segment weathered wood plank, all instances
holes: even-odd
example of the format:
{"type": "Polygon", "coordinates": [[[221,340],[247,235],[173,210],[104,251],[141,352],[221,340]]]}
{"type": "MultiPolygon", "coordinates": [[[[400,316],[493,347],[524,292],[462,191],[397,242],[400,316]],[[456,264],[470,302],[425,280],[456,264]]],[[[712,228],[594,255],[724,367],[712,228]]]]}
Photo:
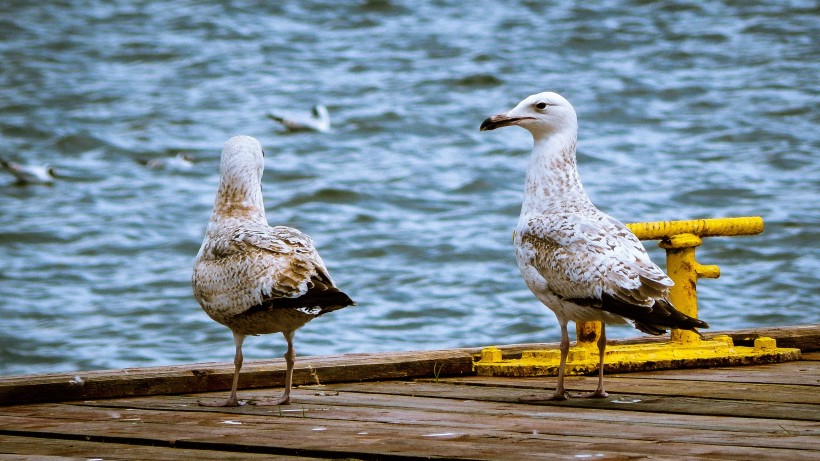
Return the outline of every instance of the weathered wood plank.
{"type": "MultiPolygon", "coordinates": [[[[634,378],[625,374],[614,376],[607,376],[605,382],[607,391],[616,394],[638,394],[674,397],[694,397],[735,400],[747,400],[761,402],[798,403],[820,405],[820,394],[817,387],[786,384],[758,384],[754,382],[710,380],[706,379],[688,380],[678,377],[665,380],[663,375],[651,378],[647,376],[634,378]]],[[[459,378],[448,378],[446,382],[455,384],[526,388],[531,389],[555,388],[556,377],[505,378],[470,376],[459,378]]],[[[570,393],[588,393],[595,389],[597,378],[580,376],[566,377],[565,384],[570,393]]],[[[423,382],[435,382],[430,379],[422,379],[423,382]]]]}
{"type": "Polygon", "coordinates": [[[820,361],[820,351],[816,351],[814,352],[806,352],[802,353],[801,360],[806,361],[820,361]]]}
{"type": "MultiPolygon", "coordinates": [[[[39,437],[24,437],[0,435],[0,460],[4,461],[19,460],[72,460],[87,461],[91,459],[128,459],[162,461],[199,460],[234,461],[270,459],[269,455],[248,453],[239,453],[227,451],[213,451],[167,447],[144,446],[127,444],[91,442],[82,440],[71,440],[51,439],[39,437]]],[[[284,457],[284,461],[313,461],[321,458],[295,457],[284,457]]]]}
{"type": "MultiPolygon", "coordinates": [[[[755,417],[820,421],[820,406],[808,404],[778,403],[726,400],[719,400],[704,398],[665,396],[642,394],[618,394],[612,393],[608,399],[581,399],[577,398],[559,402],[546,401],[533,403],[534,405],[571,407],[604,410],[622,409],[628,407],[630,411],[639,411],[660,413],[701,414],[741,417],[755,417]]],[[[536,394],[542,394],[546,396],[549,392],[539,388],[522,388],[479,386],[452,386],[444,382],[436,383],[417,382],[413,387],[412,395],[453,399],[464,399],[509,402],[517,402],[521,399],[536,394]]],[[[365,393],[370,392],[397,395],[404,395],[408,390],[402,383],[392,382],[380,383],[353,383],[337,386],[342,391],[365,393]]]]}
{"type": "MultiPolygon", "coordinates": [[[[416,424],[421,421],[430,428],[439,427],[443,430],[456,427],[480,428],[489,426],[499,430],[518,430],[525,427],[543,434],[592,437],[602,434],[618,433],[621,439],[674,441],[684,437],[699,438],[706,442],[749,446],[806,449],[812,448],[820,450],[820,425],[811,422],[777,421],[762,419],[732,419],[695,416],[664,418],[661,423],[656,415],[642,415],[624,411],[609,412],[571,408],[560,408],[547,412],[525,405],[475,401],[443,402],[439,399],[399,396],[341,394],[330,399],[326,397],[319,401],[327,403],[317,405],[303,404],[293,409],[285,409],[281,414],[276,410],[266,410],[255,407],[244,407],[251,413],[220,413],[214,417],[224,418],[239,414],[252,418],[258,423],[263,423],[272,417],[346,421],[353,425],[363,422],[378,422],[390,424],[416,424]]],[[[149,407],[154,410],[168,406],[155,398],[143,399],[139,408],[149,407]]],[[[213,411],[209,408],[198,407],[192,400],[185,411],[213,411]]],[[[177,400],[169,408],[180,408],[177,400]]]]}
{"type": "MultiPolygon", "coordinates": [[[[234,366],[229,363],[205,363],[199,364],[165,367],[138,368],[26,376],[0,377],[0,406],[32,402],[61,401],[108,398],[136,395],[151,395],[217,391],[229,389],[234,366]]],[[[299,357],[294,375],[294,384],[314,383],[317,378],[324,383],[440,376],[456,376],[472,374],[471,356],[480,352],[480,347],[450,350],[367,354],[348,354],[313,357],[299,357]]],[[[708,333],[707,338],[717,334],[726,334],[745,341],[758,336],[774,337],[782,347],[799,347],[807,351],[820,349],[820,325],[801,326],[708,333]]],[[[244,367],[240,386],[245,389],[267,387],[281,383],[284,373],[284,359],[247,361],[244,367]]],[[[507,356],[518,354],[524,349],[557,348],[557,343],[500,346],[507,356]]],[[[629,344],[666,340],[646,337],[627,340],[615,340],[610,344],[629,344]]]]}
{"type": "Polygon", "coordinates": [[[797,348],[804,352],[820,351],[820,324],[814,324],[810,325],[802,325],[748,329],[731,331],[722,333],[717,332],[704,335],[708,339],[720,334],[727,334],[733,338],[735,345],[746,346],[753,346],[754,340],[759,337],[770,337],[776,339],[778,347],[787,348],[797,348]]]}
{"type": "MultiPolygon", "coordinates": [[[[184,366],[102,371],[86,373],[12,377],[0,379],[0,405],[108,398],[123,396],[171,394],[224,390],[230,388],[234,366],[222,363],[210,363],[184,366]]],[[[465,350],[447,350],[372,354],[350,354],[331,356],[298,358],[293,377],[294,385],[322,382],[344,382],[368,379],[397,379],[439,375],[446,376],[472,373],[472,356],[465,350]]],[[[250,362],[243,366],[240,384],[243,389],[248,389],[281,385],[284,379],[285,367],[284,359],[250,362]]]]}
{"type": "MultiPolygon", "coordinates": [[[[214,408],[197,406],[198,396],[158,396],[108,400],[78,404],[104,407],[114,411],[154,410],[208,412],[218,413],[228,418],[235,414],[254,415],[264,417],[322,418],[393,422],[396,414],[413,414],[427,411],[428,416],[413,417],[419,421],[437,421],[439,413],[449,415],[454,418],[473,419],[480,425],[492,424],[495,419],[516,416],[540,419],[546,418],[569,422],[576,422],[585,428],[607,432],[613,429],[597,427],[598,423],[615,425],[624,438],[658,425],[677,428],[728,432],[739,431],[777,435],[790,434],[820,436],[820,426],[815,422],[756,418],[730,418],[707,415],[689,415],[663,414],[661,423],[658,415],[646,412],[634,412],[624,409],[601,411],[594,409],[553,407],[548,409],[517,403],[457,399],[448,401],[437,397],[408,397],[415,385],[411,382],[405,382],[409,390],[403,395],[333,391],[342,384],[327,386],[318,393],[300,389],[294,392],[295,404],[274,409],[249,405],[237,408],[214,408]],[[637,431],[631,430],[630,425],[640,426],[637,431]]],[[[32,406],[8,407],[10,415],[30,415],[27,411],[32,406]]],[[[60,413],[65,410],[55,410],[50,413],[60,413]]]]}
{"type": "Polygon", "coordinates": [[[820,364],[811,360],[800,360],[800,361],[766,365],[753,365],[741,367],[723,367],[708,369],[693,369],[665,370],[660,374],[645,372],[638,372],[628,375],[635,378],[677,380],[698,381],[723,383],[787,384],[805,386],[820,386],[820,364]]]}
{"type": "MultiPolygon", "coordinates": [[[[727,459],[776,455],[791,459],[810,459],[809,450],[746,446],[744,442],[761,443],[761,436],[739,439],[733,434],[718,438],[714,434],[702,431],[683,435],[673,430],[657,431],[646,440],[636,440],[619,437],[616,432],[596,431],[590,436],[547,433],[552,429],[565,427],[561,420],[529,417],[527,421],[497,419],[496,424],[465,425],[462,420],[441,421],[437,424],[411,419],[376,424],[369,422],[324,419],[320,421],[303,418],[274,418],[232,414],[228,420],[223,414],[189,413],[182,415],[165,412],[137,412],[138,422],[130,418],[112,424],[103,413],[85,421],[69,420],[59,421],[43,416],[38,418],[8,416],[3,419],[26,435],[47,434],[51,437],[78,438],[85,440],[114,443],[153,444],[189,448],[314,456],[329,456],[396,455],[410,459],[432,457],[457,457],[467,459],[552,459],[556,456],[585,456],[599,454],[616,457],[641,453],[668,457],[672,453],[696,455],[727,459]],[[544,442],[550,446],[549,451],[544,450],[544,442]]],[[[812,438],[798,436],[790,441],[796,446],[805,446],[812,438]]],[[[771,439],[783,442],[787,438],[781,435],[771,439]]],[[[447,416],[446,412],[438,411],[439,416],[447,416]]]]}

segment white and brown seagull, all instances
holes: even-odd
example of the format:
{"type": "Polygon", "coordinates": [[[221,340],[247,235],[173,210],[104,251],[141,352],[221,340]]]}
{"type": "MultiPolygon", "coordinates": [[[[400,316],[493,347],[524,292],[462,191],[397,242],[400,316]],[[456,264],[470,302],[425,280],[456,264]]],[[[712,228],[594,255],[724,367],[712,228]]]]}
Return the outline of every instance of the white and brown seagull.
{"type": "Polygon", "coordinates": [[[331,128],[330,116],[327,108],[323,105],[319,104],[312,107],[310,117],[302,117],[286,116],[271,112],[267,114],[269,118],[278,122],[288,131],[296,132],[303,131],[329,132],[331,128]]]}
{"type": "Polygon", "coordinates": [[[569,348],[568,321],[602,321],[602,329],[598,344],[600,356],[598,387],[586,397],[607,397],[603,384],[604,353],[606,344],[605,325],[629,323],[643,332],[655,335],[664,334],[668,328],[691,330],[709,327],[706,323],[677,311],[669,301],[668,294],[673,282],[649,257],[638,239],[624,224],[597,209],[584,191],[576,166],[577,116],[571,104],[557,93],[545,92],[527,97],[510,111],[487,118],[480,126],[480,131],[491,130],[507,126],[521,126],[532,134],[534,143],[527,170],[522,208],[514,236],[517,263],[528,287],[539,300],[555,313],[561,327],[560,360],[558,381],[555,393],[546,398],[536,397],[527,400],[562,400],[567,398],[564,386],[564,371],[569,348]]]}
{"type": "Polygon", "coordinates": [[[199,402],[207,406],[234,406],[245,404],[237,399],[238,380],[243,360],[242,345],[246,336],[281,332],[287,340],[285,390],[280,398],[265,400],[256,400],[248,403],[260,405],[289,404],[295,355],[293,341],[296,330],[317,316],[355,304],[348,296],[336,287],[309,236],[293,228],[268,225],[264,209],[261,185],[264,163],[262,146],[255,138],[237,135],[225,143],[221,158],[221,177],[213,212],[201,247],[195,260],[192,278],[194,296],[207,314],[214,320],[228,327],[233,333],[235,345],[235,371],[230,395],[224,403],[199,402]]]}

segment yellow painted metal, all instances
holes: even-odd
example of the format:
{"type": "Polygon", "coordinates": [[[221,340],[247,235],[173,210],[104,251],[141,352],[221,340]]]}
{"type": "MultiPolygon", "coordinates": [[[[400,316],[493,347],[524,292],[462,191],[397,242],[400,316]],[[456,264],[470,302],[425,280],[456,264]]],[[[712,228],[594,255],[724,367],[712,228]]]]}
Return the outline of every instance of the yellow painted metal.
{"type": "Polygon", "coordinates": [[[732,218],[721,218],[675,221],[631,223],[626,225],[640,240],[660,240],[670,238],[675,235],[690,234],[701,237],[755,235],[764,232],[764,223],[762,217],[734,217],[732,218]]]}
{"type": "MultiPolygon", "coordinates": [[[[729,336],[719,336],[709,340],[685,345],[674,342],[613,346],[607,348],[605,354],[605,373],[616,373],[681,368],[742,365],[769,363],[800,360],[800,349],[777,348],[773,338],[756,338],[754,347],[735,346],[729,336]]],[[[500,350],[493,347],[482,350],[481,359],[473,364],[478,375],[487,376],[525,377],[530,376],[556,376],[558,371],[560,352],[556,349],[523,351],[520,358],[503,359],[500,350]],[[484,354],[488,349],[494,349],[492,354],[484,354]]],[[[566,375],[587,375],[597,373],[599,360],[597,347],[581,346],[570,347],[565,371],[566,375]]]]}
{"type": "MultiPolygon", "coordinates": [[[[631,223],[626,226],[642,240],[660,240],[659,246],[667,251],[667,273],[676,284],[670,289],[670,300],[677,310],[697,318],[697,279],[702,278],[719,278],[721,269],[715,265],[702,265],[695,260],[695,249],[702,244],[702,237],[751,235],[760,234],[765,226],[761,217],[739,217],[680,221],[631,223]]],[[[734,347],[729,337],[704,341],[694,332],[672,329],[670,343],[659,345],[615,346],[607,348],[605,360],[607,372],[666,368],[670,367],[742,364],[792,360],[799,358],[799,349],[778,349],[772,338],[759,338],[754,348],[734,347]]],[[[557,373],[560,354],[557,350],[524,352],[521,358],[511,361],[502,359],[500,350],[493,348],[491,352],[482,352],[482,358],[475,363],[478,374],[493,374],[505,376],[527,376],[557,373]]],[[[599,322],[581,322],[576,325],[576,346],[571,348],[567,366],[567,374],[591,373],[597,369],[598,359],[597,343],[601,330],[599,322]]]]}

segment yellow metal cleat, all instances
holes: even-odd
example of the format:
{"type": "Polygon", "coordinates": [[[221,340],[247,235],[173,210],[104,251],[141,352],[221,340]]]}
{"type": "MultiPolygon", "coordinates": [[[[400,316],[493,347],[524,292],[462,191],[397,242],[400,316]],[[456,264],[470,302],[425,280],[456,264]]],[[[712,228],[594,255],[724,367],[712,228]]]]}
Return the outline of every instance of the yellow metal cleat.
{"type": "MultiPolygon", "coordinates": [[[[800,349],[777,348],[773,338],[756,338],[754,347],[735,346],[730,336],[719,336],[709,340],[703,340],[690,344],[672,342],[628,345],[608,346],[605,353],[605,373],[616,373],[668,369],[744,365],[786,362],[800,359],[800,349]]],[[[482,350],[480,359],[474,363],[476,374],[484,376],[527,377],[534,376],[555,376],[558,372],[560,354],[558,350],[531,350],[523,351],[520,358],[503,359],[500,348],[490,347],[482,350]]],[[[597,347],[592,343],[570,348],[566,366],[566,375],[589,375],[597,372],[599,360],[597,347]]]]}

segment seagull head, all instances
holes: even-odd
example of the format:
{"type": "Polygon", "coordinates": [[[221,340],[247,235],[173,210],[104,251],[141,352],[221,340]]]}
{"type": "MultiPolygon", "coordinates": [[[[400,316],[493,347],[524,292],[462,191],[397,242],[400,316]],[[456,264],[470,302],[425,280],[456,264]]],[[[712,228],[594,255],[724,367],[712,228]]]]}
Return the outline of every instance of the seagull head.
{"type": "Polygon", "coordinates": [[[329,113],[327,109],[324,105],[318,104],[320,105],[317,105],[313,106],[312,111],[314,118],[323,119],[329,119],[329,113]]]}
{"type": "Polygon", "coordinates": [[[226,141],[223,147],[220,166],[221,175],[223,179],[232,182],[246,183],[250,181],[254,181],[258,183],[261,179],[264,168],[264,153],[261,144],[255,138],[248,136],[235,136],[226,141]]]}
{"type": "Polygon", "coordinates": [[[316,130],[321,132],[325,132],[330,130],[330,116],[327,108],[323,105],[320,104],[313,107],[312,110],[313,117],[316,122],[316,130]]]}
{"type": "Polygon", "coordinates": [[[577,116],[571,104],[559,94],[551,92],[544,92],[529,96],[508,112],[495,115],[484,120],[480,127],[480,131],[494,130],[498,128],[515,125],[523,127],[532,133],[533,137],[537,138],[568,130],[577,130],[577,116]]]}

